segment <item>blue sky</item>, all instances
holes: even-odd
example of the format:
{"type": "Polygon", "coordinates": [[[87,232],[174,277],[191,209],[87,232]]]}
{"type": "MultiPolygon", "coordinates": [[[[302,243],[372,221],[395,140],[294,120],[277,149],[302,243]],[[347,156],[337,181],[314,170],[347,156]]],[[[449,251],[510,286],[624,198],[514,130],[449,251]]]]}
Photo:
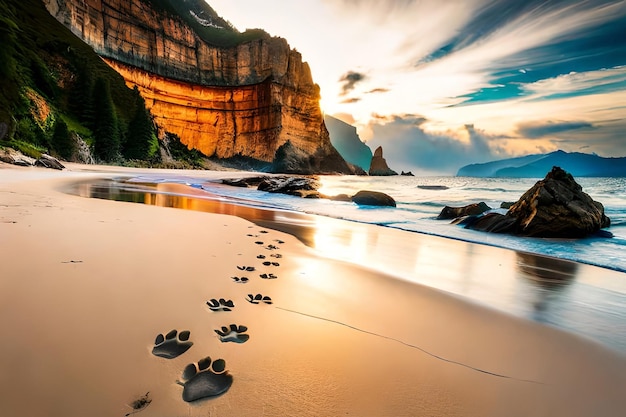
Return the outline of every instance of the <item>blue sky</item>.
{"type": "Polygon", "coordinates": [[[237,0],[208,0],[209,4],[222,16],[241,30],[259,27],[276,36],[284,37],[309,62],[315,82],[321,86],[322,110],[358,127],[359,136],[373,148],[382,145],[387,159],[393,169],[425,173],[453,173],[464,164],[555,150],[594,152],[603,156],[626,156],[626,1],[504,0],[300,0],[296,2],[237,0]]]}

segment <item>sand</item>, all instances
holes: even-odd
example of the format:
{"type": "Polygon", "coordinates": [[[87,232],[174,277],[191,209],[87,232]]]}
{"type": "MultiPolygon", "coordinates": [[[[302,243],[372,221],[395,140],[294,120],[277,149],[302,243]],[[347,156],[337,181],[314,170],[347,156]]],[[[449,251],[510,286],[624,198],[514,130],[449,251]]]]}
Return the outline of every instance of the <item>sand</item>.
{"type": "MultiPolygon", "coordinates": [[[[621,416],[626,408],[626,355],[577,336],[505,314],[450,294],[398,278],[397,271],[412,270],[435,279],[458,270],[453,261],[461,251],[476,253],[471,273],[488,275],[497,259],[500,272],[515,267],[503,260],[502,250],[423,235],[421,247],[439,254],[429,263],[414,255],[405,260],[392,259],[385,269],[396,271],[395,277],[384,273],[385,267],[362,267],[357,257],[383,247],[384,239],[376,226],[354,225],[356,234],[368,229],[378,241],[367,240],[367,249],[329,259],[294,236],[236,216],[78,197],[61,191],[78,180],[140,173],[141,170],[71,165],[65,172],[0,165],[0,354],[0,404],[2,416],[123,416],[132,412],[142,416],[621,416]],[[191,402],[183,401],[184,368],[210,355],[216,367],[205,370],[208,380],[219,385],[225,380],[218,359],[223,359],[232,383],[222,395],[191,402]],[[171,360],[152,354],[156,338],[173,330],[189,332],[190,348],[171,360]],[[249,338],[242,343],[222,341],[215,331],[233,324],[249,338]],[[212,311],[206,301],[223,299],[233,301],[232,311],[212,311]],[[247,302],[248,294],[271,297],[272,304],[247,302]],[[260,274],[274,274],[275,279],[261,279],[260,274]],[[442,256],[452,261],[442,268],[442,256]]],[[[310,239],[327,236],[309,225],[310,239]]],[[[247,339],[231,332],[225,339],[247,339]]]]}

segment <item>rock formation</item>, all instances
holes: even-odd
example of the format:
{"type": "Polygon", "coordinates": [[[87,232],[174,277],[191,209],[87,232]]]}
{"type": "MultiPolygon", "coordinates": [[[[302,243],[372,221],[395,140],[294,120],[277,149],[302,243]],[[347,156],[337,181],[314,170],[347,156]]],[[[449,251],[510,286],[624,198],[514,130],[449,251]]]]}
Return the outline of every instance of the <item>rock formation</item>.
{"type": "Polygon", "coordinates": [[[437,218],[438,220],[449,219],[453,219],[464,216],[474,215],[478,215],[483,213],[491,209],[485,202],[481,202],[468,205],[461,207],[457,207],[445,206],[442,210],[437,218]]]}
{"type": "Polygon", "coordinates": [[[554,167],[543,180],[539,181],[518,200],[506,214],[517,219],[519,229],[518,233],[526,236],[547,237],[584,237],[610,225],[610,220],[605,216],[603,205],[599,202],[595,201],[587,194],[583,192],[581,187],[570,174],[558,167],[554,167]]]}
{"type": "Polygon", "coordinates": [[[37,166],[61,170],[65,168],[56,158],[46,154],[42,154],[37,159],[29,157],[14,149],[8,147],[6,148],[0,148],[0,161],[19,166],[37,166]]]}
{"type": "Polygon", "coordinates": [[[319,192],[317,191],[321,185],[317,179],[305,177],[272,177],[264,179],[258,186],[257,190],[273,193],[278,193],[290,195],[307,198],[320,198],[319,192]]]}
{"type": "MultiPolygon", "coordinates": [[[[286,40],[259,33],[256,38],[228,47],[216,47],[203,38],[179,15],[157,10],[149,0],[44,0],[48,11],[75,34],[87,43],[112,67],[123,76],[129,86],[137,86],[160,129],[160,137],[169,132],[176,134],[184,144],[212,157],[225,158],[244,156],[271,163],[277,149],[288,141],[298,150],[308,155],[339,156],[330,142],[319,104],[320,96],[319,87],[313,82],[310,70],[298,52],[289,48],[286,40]]],[[[201,2],[187,0],[173,7],[209,7],[201,2]]],[[[234,30],[199,19],[200,24],[227,31],[234,30]]],[[[349,169],[345,163],[332,171],[348,173],[349,169]]]]}
{"type": "Polygon", "coordinates": [[[512,205],[505,215],[496,213],[489,213],[484,216],[473,216],[461,222],[467,228],[498,233],[510,233],[518,235],[533,237],[569,238],[581,238],[599,232],[601,228],[610,227],[610,220],[604,213],[603,205],[599,202],[595,201],[587,194],[583,192],[581,187],[570,174],[558,167],[553,167],[543,180],[539,181],[520,198],[517,202],[512,205]]]}
{"type": "Polygon", "coordinates": [[[391,170],[383,156],[383,150],[380,145],[375,151],[370,164],[369,171],[369,175],[376,176],[387,176],[398,175],[396,171],[391,170]]]}
{"type": "Polygon", "coordinates": [[[394,199],[390,196],[384,193],[375,191],[363,190],[358,192],[352,196],[352,201],[358,205],[377,206],[385,206],[396,207],[396,203],[394,199]]]}
{"type": "Polygon", "coordinates": [[[380,192],[364,190],[358,192],[352,196],[345,194],[341,194],[332,196],[321,194],[319,191],[321,184],[316,177],[282,176],[255,176],[253,177],[226,179],[221,180],[223,184],[238,187],[255,187],[260,191],[285,194],[305,198],[319,198],[337,201],[353,202],[359,205],[384,206],[389,206],[396,207],[396,202],[392,197],[384,193],[380,192]]]}

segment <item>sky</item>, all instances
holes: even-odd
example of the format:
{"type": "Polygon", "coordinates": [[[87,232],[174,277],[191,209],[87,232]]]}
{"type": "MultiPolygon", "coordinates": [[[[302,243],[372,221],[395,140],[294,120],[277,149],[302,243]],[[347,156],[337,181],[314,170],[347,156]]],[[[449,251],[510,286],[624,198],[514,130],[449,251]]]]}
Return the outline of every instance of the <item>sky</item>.
{"type": "Polygon", "coordinates": [[[570,152],[595,153],[602,156],[626,156],[626,0],[386,0],[302,0],[286,2],[282,0],[207,0],[217,13],[242,31],[248,28],[262,28],[271,35],[283,37],[309,63],[314,81],[321,87],[323,111],[355,126],[361,139],[373,149],[381,145],[391,169],[427,173],[454,173],[463,165],[561,149],[570,152]]]}

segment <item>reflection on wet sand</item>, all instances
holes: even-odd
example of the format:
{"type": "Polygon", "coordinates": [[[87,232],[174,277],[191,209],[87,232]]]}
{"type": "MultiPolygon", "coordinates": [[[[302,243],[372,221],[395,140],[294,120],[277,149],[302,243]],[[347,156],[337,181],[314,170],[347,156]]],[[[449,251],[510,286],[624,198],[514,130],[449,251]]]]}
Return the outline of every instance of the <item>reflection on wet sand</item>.
{"type": "Polygon", "coordinates": [[[578,264],[570,261],[553,258],[543,257],[539,257],[528,253],[517,252],[517,266],[520,273],[520,277],[532,286],[530,303],[534,309],[532,316],[534,320],[541,322],[550,322],[550,310],[558,309],[562,308],[562,295],[566,290],[569,285],[573,283],[576,278],[578,268],[578,264]]]}
{"type": "Polygon", "coordinates": [[[260,226],[282,231],[295,236],[308,246],[314,246],[315,225],[312,217],[300,213],[265,209],[239,204],[234,200],[225,200],[218,196],[181,184],[169,183],[147,184],[122,182],[107,180],[100,180],[95,182],[83,182],[75,185],[71,192],[83,197],[96,198],[118,201],[141,203],[163,207],[175,208],[221,214],[231,215],[243,218],[260,226]]]}
{"type": "Polygon", "coordinates": [[[579,264],[571,261],[554,258],[543,257],[521,252],[516,252],[518,260],[517,264],[519,269],[524,275],[524,277],[535,283],[539,286],[551,289],[558,289],[571,283],[576,277],[579,264]]]}
{"type": "Polygon", "coordinates": [[[255,201],[228,199],[183,184],[173,183],[146,184],[103,179],[75,184],[69,192],[80,196],[138,203],[237,216],[263,227],[291,234],[323,256],[361,265],[415,283],[440,289],[515,315],[576,332],[620,349],[626,349],[626,334],[612,335],[607,329],[621,325],[626,319],[622,309],[611,308],[612,305],[622,305],[626,299],[626,286],[616,279],[623,277],[617,272],[563,260],[444,238],[435,237],[388,228],[276,209],[255,201]]]}

